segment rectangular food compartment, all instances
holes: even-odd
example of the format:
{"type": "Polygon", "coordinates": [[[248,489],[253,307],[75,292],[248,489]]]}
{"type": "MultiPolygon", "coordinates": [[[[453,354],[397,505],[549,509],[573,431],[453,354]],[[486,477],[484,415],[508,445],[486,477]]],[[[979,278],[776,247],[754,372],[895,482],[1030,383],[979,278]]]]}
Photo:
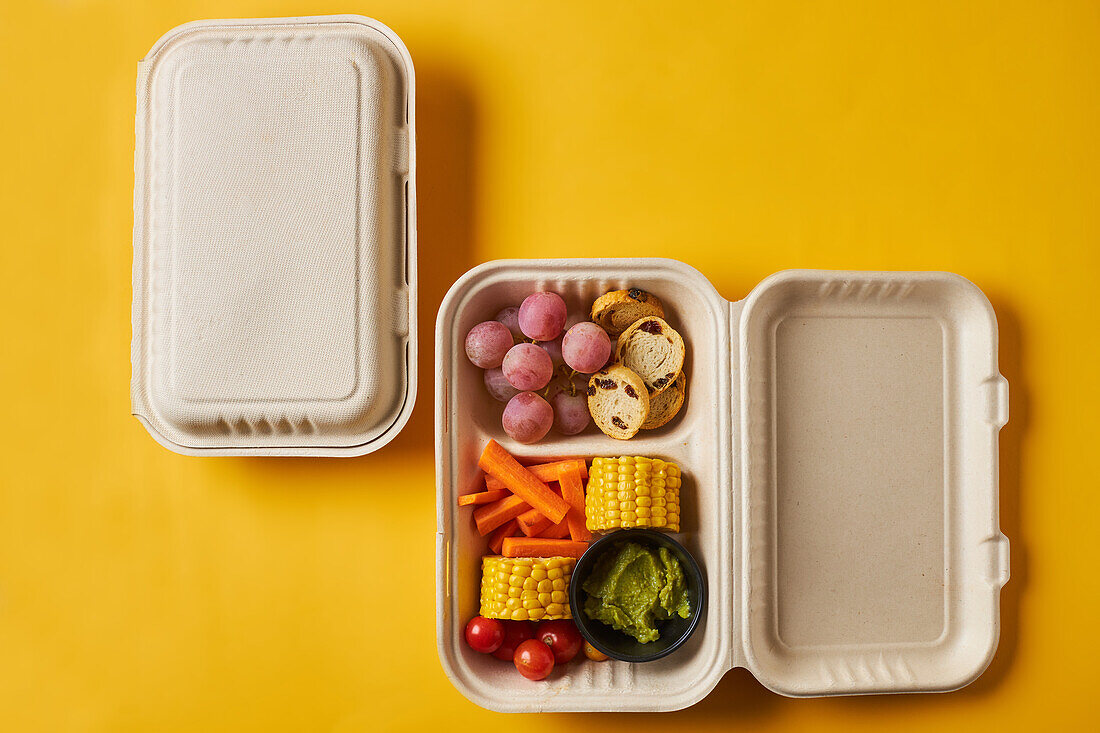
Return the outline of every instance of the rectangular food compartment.
{"type": "Polygon", "coordinates": [[[580,261],[496,262],[477,267],[456,283],[442,304],[437,323],[437,406],[439,502],[438,633],[441,659],[452,680],[468,698],[487,708],[504,711],[670,710],[684,707],[704,698],[730,666],[730,634],[725,630],[732,629],[731,562],[730,421],[729,306],[700,273],[675,261],[580,261]],[[709,604],[698,630],[684,647],[664,659],[640,665],[614,661],[572,663],[546,681],[534,683],[520,677],[511,665],[471,651],[462,640],[462,625],[478,612],[479,565],[486,545],[473,526],[468,512],[456,508],[456,496],[475,489],[478,456],[490,438],[520,458],[547,459],[560,456],[649,455],[675,461],[685,473],[681,496],[681,534],[677,536],[701,562],[710,589],[709,604]],[[471,327],[538,290],[554,290],[566,300],[571,313],[587,309],[605,291],[637,286],[654,293],[666,304],[666,320],[683,335],[688,345],[688,398],[680,415],[667,425],[625,442],[609,438],[592,426],[578,436],[549,438],[535,445],[519,445],[505,434],[500,424],[501,406],[486,395],[481,372],[465,358],[464,336],[471,327]]]}
{"type": "Polygon", "coordinates": [[[458,280],[444,301],[437,322],[438,643],[443,666],[456,687],[477,704],[499,711],[653,711],[681,709],[705,697],[729,668],[746,665],[768,688],[785,695],[825,695],[954,689],[980,675],[996,646],[999,591],[1008,575],[1008,543],[997,527],[997,432],[1007,418],[1007,385],[996,369],[996,322],[984,295],[964,279],[942,273],[783,272],[761,283],[746,300],[730,303],[698,271],[672,259],[496,261],[477,267],[458,280]],[[480,561],[486,545],[455,498],[476,488],[478,455],[491,438],[522,459],[646,455],[676,461],[683,471],[681,534],[677,535],[702,565],[710,596],[700,627],[684,648],[649,664],[574,662],[541,683],[526,681],[509,665],[467,649],[461,631],[466,620],[477,614],[480,561]],[[647,290],[663,300],[667,319],[687,343],[687,402],[670,424],[624,442],[609,438],[592,426],[576,437],[551,436],[530,447],[512,442],[500,427],[501,406],[485,394],[481,371],[466,360],[463,337],[472,326],[539,289],[558,292],[574,313],[607,291],[631,287],[647,290]]]}

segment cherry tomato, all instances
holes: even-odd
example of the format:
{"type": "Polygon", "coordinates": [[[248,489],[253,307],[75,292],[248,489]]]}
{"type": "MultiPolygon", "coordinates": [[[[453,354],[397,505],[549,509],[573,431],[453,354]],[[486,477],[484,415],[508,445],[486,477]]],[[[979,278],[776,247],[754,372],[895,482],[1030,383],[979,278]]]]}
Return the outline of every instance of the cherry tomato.
{"type": "Polygon", "coordinates": [[[514,657],[514,664],[521,675],[530,680],[542,680],[551,673],[555,665],[554,654],[546,644],[536,639],[529,639],[520,644],[517,648],[514,657]]]}
{"type": "Polygon", "coordinates": [[[572,621],[566,619],[546,621],[539,624],[536,634],[536,637],[547,645],[553,653],[555,663],[562,664],[569,662],[581,651],[584,642],[583,638],[572,621]]]}
{"type": "Polygon", "coordinates": [[[584,652],[587,658],[596,661],[604,661],[608,659],[607,655],[602,653],[589,643],[590,642],[585,641],[584,646],[584,652]]]}
{"type": "Polygon", "coordinates": [[[505,632],[504,627],[500,620],[477,616],[470,620],[465,629],[465,637],[468,645],[475,651],[487,654],[492,653],[499,649],[505,638],[505,632]]]}
{"type": "Polygon", "coordinates": [[[512,661],[517,647],[523,642],[534,637],[534,631],[531,624],[525,621],[515,621],[507,620],[502,622],[504,633],[503,641],[497,650],[493,652],[493,656],[504,661],[512,661]]]}

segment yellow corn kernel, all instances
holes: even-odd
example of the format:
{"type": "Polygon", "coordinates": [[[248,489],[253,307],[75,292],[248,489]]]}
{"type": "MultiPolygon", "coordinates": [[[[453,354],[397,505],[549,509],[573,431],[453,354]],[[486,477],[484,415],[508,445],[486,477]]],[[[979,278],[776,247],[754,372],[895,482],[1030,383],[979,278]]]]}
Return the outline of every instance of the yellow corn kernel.
{"type": "Polygon", "coordinates": [[[484,556],[482,564],[480,615],[490,618],[521,620],[534,620],[571,618],[566,591],[575,562],[574,558],[506,558],[498,556],[484,556]]]}

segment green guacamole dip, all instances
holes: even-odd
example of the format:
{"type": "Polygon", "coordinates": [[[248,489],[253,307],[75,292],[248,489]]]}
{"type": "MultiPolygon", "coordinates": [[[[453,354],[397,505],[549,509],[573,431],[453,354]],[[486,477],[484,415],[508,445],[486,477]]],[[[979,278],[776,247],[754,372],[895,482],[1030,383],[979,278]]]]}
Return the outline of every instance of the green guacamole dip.
{"type": "Polygon", "coordinates": [[[689,618],[690,606],[683,571],[678,561],[666,547],[651,548],[634,542],[625,541],[615,545],[600,556],[582,587],[588,595],[584,605],[584,612],[589,619],[597,620],[633,637],[643,644],[659,639],[658,622],[674,617],[689,618]]]}

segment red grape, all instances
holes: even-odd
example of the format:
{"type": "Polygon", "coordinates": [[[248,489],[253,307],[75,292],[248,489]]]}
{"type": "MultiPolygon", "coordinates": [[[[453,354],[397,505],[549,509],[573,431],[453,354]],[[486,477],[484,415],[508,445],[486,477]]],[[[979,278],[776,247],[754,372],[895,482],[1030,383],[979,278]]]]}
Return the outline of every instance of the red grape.
{"type": "Polygon", "coordinates": [[[505,407],[502,417],[502,424],[505,431],[510,437],[519,442],[528,444],[537,442],[545,436],[554,422],[554,413],[549,403],[533,392],[521,392],[511,399],[505,407]]]}
{"type": "Polygon", "coordinates": [[[551,357],[553,365],[556,366],[563,364],[564,360],[562,352],[562,336],[549,341],[539,342],[538,345],[546,351],[551,357]]]}
{"type": "Polygon", "coordinates": [[[513,386],[524,391],[541,389],[546,386],[552,377],[554,369],[551,357],[545,350],[532,343],[521,343],[512,347],[505,355],[501,366],[504,375],[513,386]]]}
{"type": "Polygon", "coordinates": [[[494,319],[507,327],[516,342],[523,340],[524,336],[519,325],[519,306],[510,306],[503,309],[497,313],[494,319]]]}
{"type": "Polygon", "coordinates": [[[536,639],[530,639],[523,642],[517,647],[514,657],[514,664],[521,675],[530,680],[542,680],[552,672],[555,664],[554,654],[546,644],[536,639]]]}
{"type": "Polygon", "coordinates": [[[567,308],[563,299],[555,293],[549,292],[538,292],[527,297],[522,303],[519,310],[519,324],[523,334],[529,338],[539,341],[550,341],[560,335],[567,317],[567,308]]]}
{"type": "Polygon", "coordinates": [[[555,429],[564,435],[574,435],[583,431],[589,425],[590,417],[586,394],[583,390],[579,390],[572,394],[566,389],[554,395],[551,401],[553,410],[555,429]]]}
{"type": "Polygon", "coordinates": [[[474,365],[483,368],[493,368],[501,366],[504,357],[514,343],[511,334],[505,326],[497,321],[485,321],[474,326],[467,335],[465,342],[465,349],[468,357],[474,365]]]}
{"type": "Polygon", "coordinates": [[[562,344],[562,353],[566,364],[576,371],[587,374],[595,373],[606,363],[611,353],[611,343],[608,334],[597,324],[590,322],[583,322],[574,326],[565,334],[562,344]]]}
{"type": "Polygon", "coordinates": [[[484,371],[484,380],[486,388],[492,398],[497,401],[506,403],[519,392],[507,379],[504,375],[502,369],[498,367],[493,369],[488,369],[484,371]]]}

